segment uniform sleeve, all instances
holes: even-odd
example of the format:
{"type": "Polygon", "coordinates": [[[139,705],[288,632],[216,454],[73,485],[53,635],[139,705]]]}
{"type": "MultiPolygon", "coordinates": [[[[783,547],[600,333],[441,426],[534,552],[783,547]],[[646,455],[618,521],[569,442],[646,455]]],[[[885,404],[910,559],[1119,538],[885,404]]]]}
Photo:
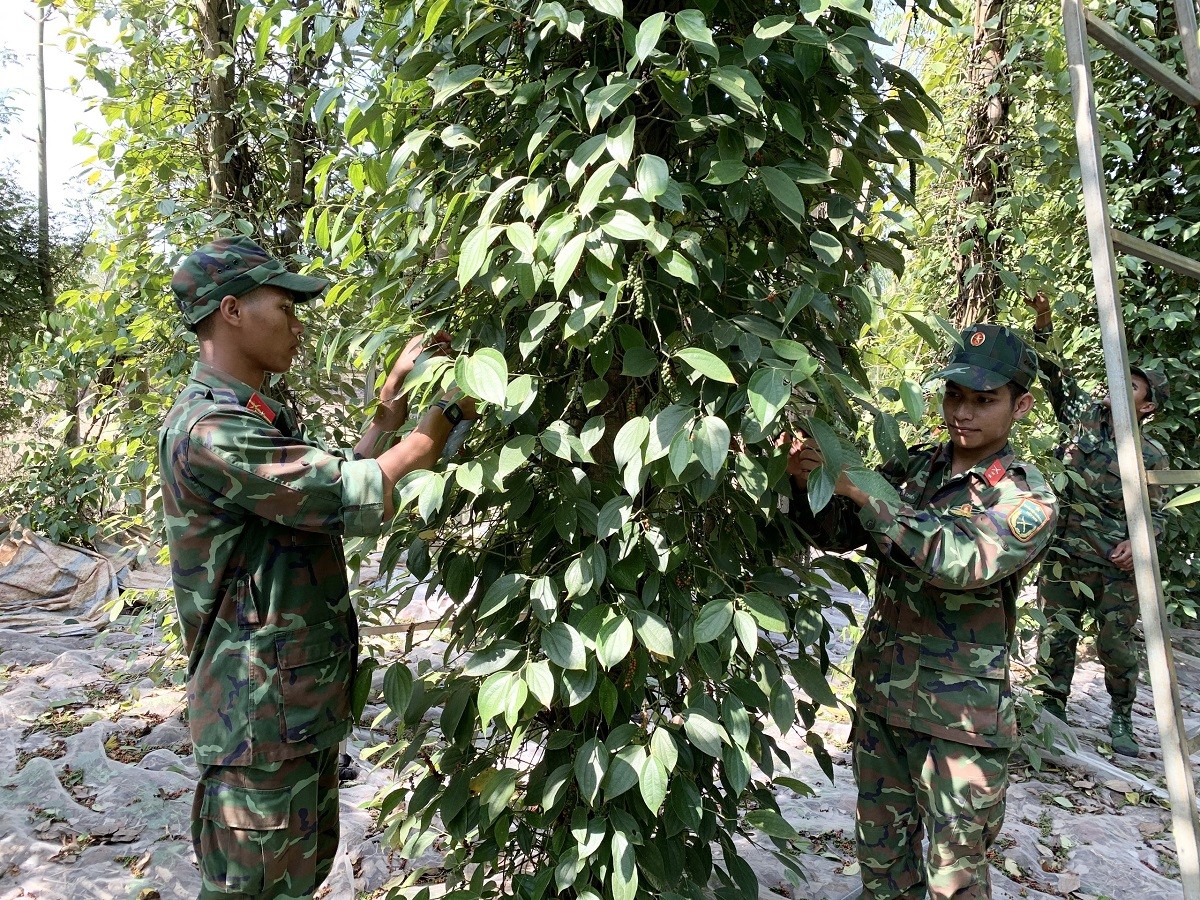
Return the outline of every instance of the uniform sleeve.
{"type": "Polygon", "coordinates": [[[1052,328],[1034,329],[1039,364],[1039,378],[1050,401],[1056,417],[1060,423],[1070,426],[1081,420],[1093,402],[1089,393],[1084,391],[1070,370],[1051,353],[1048,343],[1053,333],[1052,328]]]}
{"type": "Polygon", "coordinates": [[[250,411],[230,405],[208,414],[193,425],[188,438],[187,463],[189,476],[221,497],[223,502],[298,530],[344,534],[350,536],[377,534],[381,530],[384,513],[383,475],[375,460],[352,461],[294,437],[286,436],[250,411]]]}
{"type": "Polygon", "coordinates": [[[942,590],[973,590],[1013,575],[1032,564],[1044,552],[1053,535],[1058,510],[1052,496],[1019,489],[1009,481],[1007,490],[1003,490],[999,502],[973,516],[960,516],[943,510],[917,509],[906,504],[891,505],[886,501],[873,497],[859,512],[860,520],[889,561],[913,572],[917,577],[942,590]]]}
{"type": "MultiPolygon", "coordinates": [[[[790,517],[814,542],[819,548],[834,552],[846,552],[866,545],[868,553],[874,554],[875,544],[869,531],[865,527],[854,502],[845,497],[836,496],[818,513],[814,514],[809,507],[806,490],[792,482],[793,492],[790,517]]],[[[905,465],[897,461],[889,461],[875,470],[894,486],[903,482],[907,475],[905,465]]],[[[911,451],[906,463],[911,466],[917,465],[917,458],[923,448],[911,451]]]]}
{"type": "Polygon", "coordinates": [[[845,552],[862,546],[869,541],[869,535],[856,514],[857,510],[852,502],[843,497],[836,496],[818,513],[814,514],[809,507],[806,490],[794,485],[789,516],[794,523],[809,536],[819,548],[835,552],[845,552]]]}

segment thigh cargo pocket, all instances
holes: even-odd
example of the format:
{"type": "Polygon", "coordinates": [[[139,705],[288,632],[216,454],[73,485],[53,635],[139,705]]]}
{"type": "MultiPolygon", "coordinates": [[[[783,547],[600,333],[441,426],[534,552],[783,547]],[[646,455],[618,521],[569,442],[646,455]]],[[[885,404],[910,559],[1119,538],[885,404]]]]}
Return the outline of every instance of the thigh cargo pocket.
{"type": "Polygon", "coordinates": [[[1005,684],[1007,647],[975,644],[932,637],[922,637],[916,683],[916,717],[929,723],[973,734],[988,735],[997,733],[1000,702],[1005,684]]]}
{"type": "Polygon", "coordinates": [[[353,645],[344,621],[338,620],[274,635],[282,707],[282,739],[287,743],[302,742],[328,729],[345,725],[349,721],[350,705],[350,684],[353,654],[353,645]]]}
{"type": "Polygon", "coordinates": [[[200,870],[206,887],[217,892],[258,895],[265,891],[270,864],[276,855],[272,844],[286,839],[289,825],[292,792],[288,788],[267,790],[228,785],[217,781],[205,781],[201,805],[196,851],[200,870]]]}

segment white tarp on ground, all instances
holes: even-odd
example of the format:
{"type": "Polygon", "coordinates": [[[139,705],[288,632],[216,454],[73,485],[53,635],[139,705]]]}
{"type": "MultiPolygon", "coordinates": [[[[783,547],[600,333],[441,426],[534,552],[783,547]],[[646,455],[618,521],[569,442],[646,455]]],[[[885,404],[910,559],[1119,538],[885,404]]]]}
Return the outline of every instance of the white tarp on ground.
{"type": "Polygon", "coordinates": [[[54,543],[29,529],[13,524],[0,541],[0,622],[6,628],[59,634],[79,629],[92,630],[103,626],[105,620],[104,605],[117,597],[122,589],[149,590],[170,588],[169,575],[151,569],[133,569],[138,549],[119,545],[105,545],[102,552],[54,543]]]}
{"type": "Polygon", "coordinates": [[[103,619],[102,605],[117,594],[119,587],[113,562],[103,555],[80,548],[58,545],[27,529],[14,525],[0,543],[0,619],[6,627],[24,630],[62,627],[71,618],[97,627],[103,619]]]}

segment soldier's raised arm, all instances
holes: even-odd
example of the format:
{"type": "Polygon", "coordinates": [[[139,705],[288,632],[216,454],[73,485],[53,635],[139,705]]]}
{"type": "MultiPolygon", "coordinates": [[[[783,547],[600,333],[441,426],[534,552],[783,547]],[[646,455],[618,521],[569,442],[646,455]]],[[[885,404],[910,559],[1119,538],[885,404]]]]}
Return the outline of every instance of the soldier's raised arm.
{"type": "Polygon", "coordinates": [[[893,504],[881,498],[862,495],[859,519],[879,548],[895,564],[905,568],[934,587],[947,590],[973,590],[1018,573],[1036,561],[1051,541],[1057,516],[1054,495],[1039,474],[1017,465],[997,473],[981,472],[984,481],[995,478],[1000,496],[995,503],[965,516],[956,510],[945,511],[929,507],[918,509],[906,504],[893,504]]]}
{"type": "Polygon", "coordinates": [[[1033,333],[1038,353],[1039,379],[1051,403],[1056,418],[1064,425],[1070,425],[1080,420],[1092,403],[1091,395],[1082,388],[1068,366],[1061,360],[1055,358],[1049,347],[1053,334],[1053,321],[1050,301],[1041,291],[1031,297],[1025,297],[1025,303],[1035,311],[1036,317],[1033,333]]]}

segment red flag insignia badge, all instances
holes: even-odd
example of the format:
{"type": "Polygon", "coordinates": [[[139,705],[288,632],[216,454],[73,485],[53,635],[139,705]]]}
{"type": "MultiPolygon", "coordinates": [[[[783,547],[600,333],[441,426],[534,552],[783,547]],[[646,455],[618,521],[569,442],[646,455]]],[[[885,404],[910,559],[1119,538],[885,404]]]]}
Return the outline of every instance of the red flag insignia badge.
{"type": "Polygon", "coordinates": [[[1005,476],[1006,468],[999,460],[995,460],[984,472],[984,478],[990,485],[994,486],[1005,476]]]}
{"type": "Polygon", "coordinates": [[[265,419],[269,424],[273,424],[277,415],[259,394],[253,393],[246,403],[246,408],[251,411],[256,413],[265,419]]]}

